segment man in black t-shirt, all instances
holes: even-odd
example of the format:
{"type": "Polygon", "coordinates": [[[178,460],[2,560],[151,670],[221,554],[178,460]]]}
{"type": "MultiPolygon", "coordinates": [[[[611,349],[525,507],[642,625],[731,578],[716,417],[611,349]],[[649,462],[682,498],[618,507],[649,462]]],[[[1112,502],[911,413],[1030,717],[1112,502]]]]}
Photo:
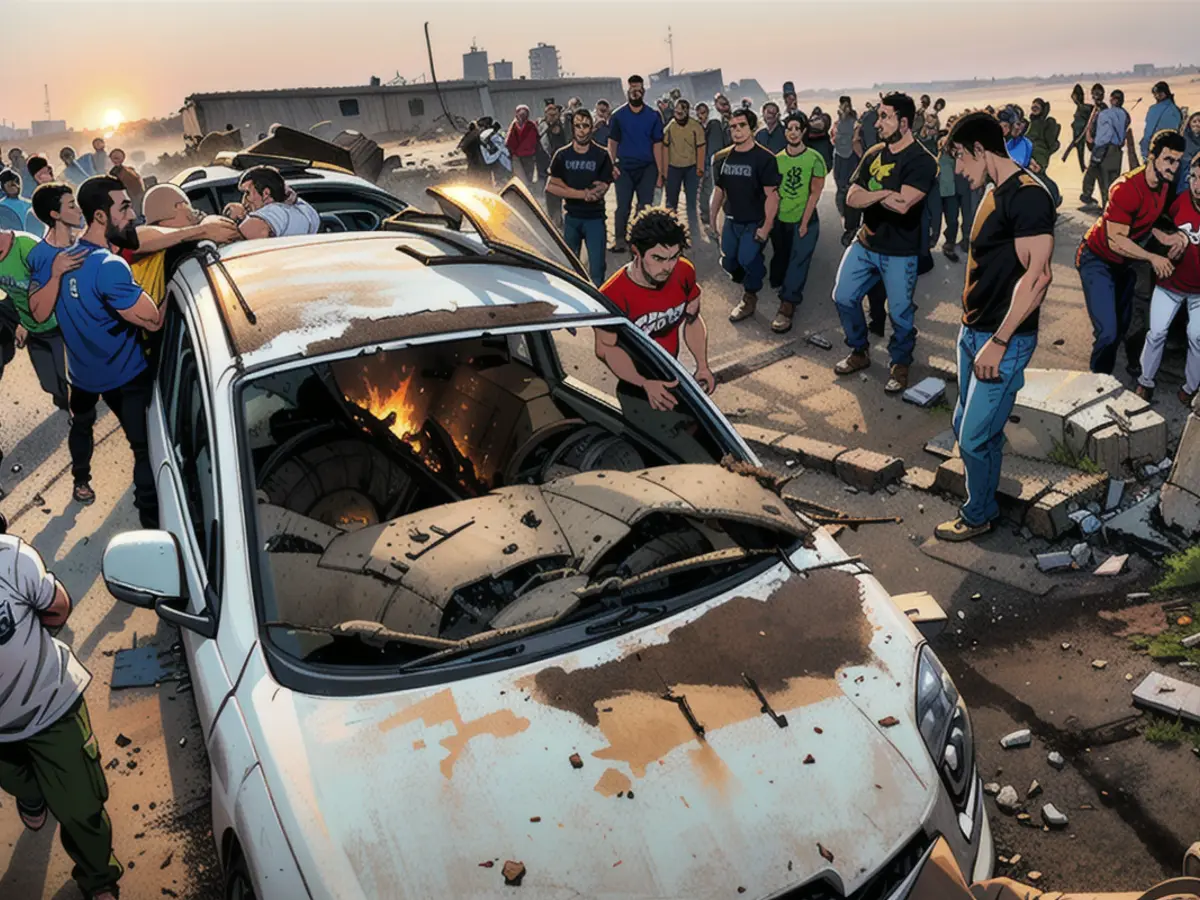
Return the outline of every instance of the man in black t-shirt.
{"type": "Polygon", "coordinates": [[[737,322],[753,316],[766,271],[764,260],[764,246],[773,228],[779,204],[778,188],[781,178],[774,154],[754,141],[757,118],[751,109],[738,109],[731,114],[729,124],[732,145],[718,152],[713,159],[714,190],[710,206],[710,225],[716,233],[719,214],[724,208],[725,219],[721,242],[722,265],[735,282],[743,284],[743,297],[730,314],[730,321],[737,322]]]}
{"type": "Polygon", "coordinates": [[[606,232],[604,197],[613,181],[611,156],[592,140],[593,118],[588,110],[582,108],[575,111],[571,117],[572,143],[558,150],[551,161],[546,194],[565,199],[564,238],[572,252],[578,256],[582,246],[586,243],[590,278],[597,287],[605,283],[606,267],[604,248],[606,232]]]}
{"type": "Polygon", "coordinates": [[[847,375],[870,366],[868,331],[861,300],[880,281],[886,290],[893,333],[889,346],[890,374],[885,390],[892,394],[906,389],[917,333],[914,323],[913,293],[918,272],[924,197],[935,185],[938,163],[913,137],[911,124],[917,112],[910,96],[894,92],[883,98],[878,109],[877,128],[882,142],[866,152],[855,173],[845,199],[846,207],[862,210],[863,223],[853,243],[845,251],[834,286],[833,296],[851,353],[834,367],[838,375],[847,375]]]}
{"type": "Polygon", "coordinates": [[[1036,348],[1039,310],[1051,281],[1055,203],[1043,184],[1009,157],[999,121],[984,111],[960,117],[949,133],[947,144],[957,174],[965,176],[974,190],[991,181],[993,189],[985,194],[974,219],[963,296],[963,318],[958,344],[958,375],[959,397],[953,420],[966,475],[967,498],[958,517],[937,527],[935,533],[941,540],[964,541],[988,532],[999,514],[996,493],[1000,477],[1005,425],[1024,380],[1024,371],[1036,348]]]}

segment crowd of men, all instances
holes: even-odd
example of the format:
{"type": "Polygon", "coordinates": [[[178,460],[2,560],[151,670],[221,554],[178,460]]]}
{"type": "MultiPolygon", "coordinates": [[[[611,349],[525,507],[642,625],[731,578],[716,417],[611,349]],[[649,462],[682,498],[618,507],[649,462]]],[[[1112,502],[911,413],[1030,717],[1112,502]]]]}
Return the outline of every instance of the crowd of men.
{"type": "MultiPolygon", "coordinates": [[[[181,189],[171,184],[154,185],[135,201],[130,179],[122,177],[116,150],[111,170],[82,178],[77,185],[45,176],[46,160],[30,156],[28,168],[36,184],[28,202],[39,226],[35,232],[0,226],[0,376],[17,349],[26,349],[40,385],[69,419],[68,441],[75,502],[86,506],[96,500],[91,473],[97,405],[102,398],[115,415],[133,453],[134,502],[142,527],[158,527],[157,495],[149,456],[147,419],[156,361],[156,338],[167,313],[166,280],[175,260],[202,240],[217,243],[316,233],[321,222],[314,208],[289,190],[278,170],[263,165],[244,172],[239,182],[243,202],[229,204],[220,216],[201,216],[181,189]]],[[[107,792],[82,694],[91,677],[66,646],[48,632],[66,622],[71,600],[33,549],[14,537],[0,535],[0,684],[0,788],[16,798],[19,816],[29,829],[40,829],[51,812],[61,827],[63,845],[75,864],[74,877],[86,898],[114,900],[122,868],[113,855],[111,826],[103,807],[107,792]]]]}

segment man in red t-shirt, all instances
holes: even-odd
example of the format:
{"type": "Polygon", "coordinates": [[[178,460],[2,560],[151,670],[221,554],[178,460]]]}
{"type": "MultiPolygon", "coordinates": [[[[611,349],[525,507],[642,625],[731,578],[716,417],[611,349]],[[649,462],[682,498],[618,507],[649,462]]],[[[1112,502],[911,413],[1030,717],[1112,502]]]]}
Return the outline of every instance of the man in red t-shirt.
{"type": "Polygon", "coordinates": [[[1090,366],[1092,372],[1111,374],[1115,367],[1117,351],[1130,325],[1136,274],[1131,262],[1138,259],[1149,262],[1159,280],[1170,277],[1177,259],[1182,255],[1189,242],[1185,235],[1164,229],[1173,229],[1164,215],[1185,146],[1184,137],[1177,132],[1160,130],[1152,139],[1146,165],[1126,173],[1112,187],[1103,213],[1086,234],[1077,254],[1076,262],[1094,335],[1090,366]],[[1142,246],[1152,236],[1167,248],[1167,255],[1156,254],[1142,246]]]}
{"type": "MultiPolygon", "coordinates": [[[[630,226],[628,237],[633,259],[605,282],[600,291],[628,316],[633,324],[652,337],[672,355],[678,357],[681,338],[698,363],[694,378],[711,394],[717,384],[707,360],[707,330],[700,313],[700,292],[694,266],[680,255],[688,245],[687,233],[671,211],[658,207],[644,209],[630,226]]],[[[648,379],[641,374],[630,356],[619,344],[617,332],[596,329],[596,354],[623,384],[643,390],[651,408],[662,411],[674,409],[677,401],[671,390],[678,382],[648,379]]]]}
{"type": "Polygon", "coordinates": [[[1141,373],[1138,380],[1137,394],[1145,400],[1151,400],[1155,385],[1155,376],[1160,365],[1169,327],[1181,305],[1186,303],[1188,311],[1188,347],[1184,383],[1177,395],[1181,402],[1190,407],[1200,387],[1200,153],[1192,161],[1188,171],[1188,190],[1178,195],[1170,208],[1169,215],[1179,233],[1187,238],[1186,248],[1177,261],[1170,277],[1159,281],[1152,294],[1149,329],[1141,356],[1141,373]]]}

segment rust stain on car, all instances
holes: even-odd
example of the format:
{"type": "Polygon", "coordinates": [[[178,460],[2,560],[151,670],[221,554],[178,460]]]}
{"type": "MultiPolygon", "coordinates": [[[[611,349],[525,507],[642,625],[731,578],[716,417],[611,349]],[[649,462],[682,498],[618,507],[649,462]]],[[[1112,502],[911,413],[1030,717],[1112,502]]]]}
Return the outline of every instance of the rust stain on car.
{"type": "Polygon", "coordinates": [[[452,777],[455,764],[463,751],[472,739],[484,735],[500,738],[512,737],[528,729],[530,721],[506,709],[497,710],[470,721],[464,721],[458,708],[452,690],[445,689],[394,714],[381,721],[377,727],[384,733],[420,719],[427,728],[448,723],[454,727],[455,732],[439,741],[448,752],[439,765],[443,774],[447,779],[452,777]]]}
{"type": "Polygon", "coordinates": [[[746,685],[742,673],[750,673],[774,709],[781,712],[807,706],[839,695],[836,673],[844,667],[866,664],[872,656],[869,646],[872,631],[862,610],[859,583],[852,574],[825,570],[785,580],[765,601],[739,596],[671,632],[668,640],[595,667],[568,672],[558,666],[541,671],[524,682],[537,701],[570,712],[599,729],[609,744],[592,755],[600,759],[628,764],[635,778],[643,778],[648,767],[680,746],[697,743],[701,748],[690,757],[705,783],[723,793],[731,774],[668,695],[686,697],[690,709],[707,736],[729,725],[762,715],[762,702],[746,685]]]}
{"type": "Polygon", "coordinates": [[[629,791],[632,787],[632,781],[627,775],[614,768],[607,768],[596,783],[594,790],[603,796],[611,798],[629,791]]]}

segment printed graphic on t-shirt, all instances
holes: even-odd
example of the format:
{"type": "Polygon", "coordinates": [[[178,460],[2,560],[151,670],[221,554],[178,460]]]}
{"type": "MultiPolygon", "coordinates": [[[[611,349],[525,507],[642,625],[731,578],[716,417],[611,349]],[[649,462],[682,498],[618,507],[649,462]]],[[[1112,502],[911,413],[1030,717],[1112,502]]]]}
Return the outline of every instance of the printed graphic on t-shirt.
{"type": "Polygon", "coordinates": [[[682,319],[685,313],[687,300],[673,307],[663,310],[652,310],[633,320],[633,324],[648,335],[655,338],[662,337],[675,328],[682,319]]]}
{"type": "Polygon", "coordinates": [[[870,165],[869,170],[868,190],[873,191],[878,191],[883,189],[883,180],[890,176],[896,165],[895,162],[885,164],[882,160],[882,154],[875,156],[870,165]]]}

